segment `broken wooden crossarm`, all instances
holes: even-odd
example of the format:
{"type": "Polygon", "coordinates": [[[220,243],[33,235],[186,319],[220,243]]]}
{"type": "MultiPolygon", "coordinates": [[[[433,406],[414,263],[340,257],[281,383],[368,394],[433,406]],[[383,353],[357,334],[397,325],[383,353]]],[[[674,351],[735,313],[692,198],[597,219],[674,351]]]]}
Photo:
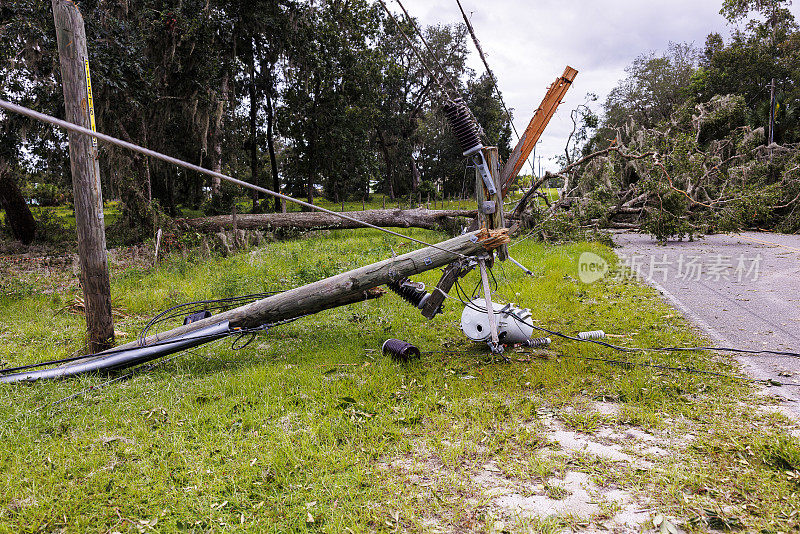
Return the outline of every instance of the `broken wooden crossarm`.
{"type": "Polygon", "coordinates": [[[467,260],[457,260],[446,267],[437,285],[426,300],[422,309],[422,315],[430,320],[439,312],[446,297],[458,278],[462,277],[474,267],[474,263],[467,260]]]}
{"type": "Polygon", "coordinates": [[[502,196],[505,196],[513,184],[519,172],[542,133],[577,75],[578,71],[571,67],[567,66],[562,74],[549,88],[542,102],[535,113],[517,145],[509,156],[500,174],[502,196]]]}

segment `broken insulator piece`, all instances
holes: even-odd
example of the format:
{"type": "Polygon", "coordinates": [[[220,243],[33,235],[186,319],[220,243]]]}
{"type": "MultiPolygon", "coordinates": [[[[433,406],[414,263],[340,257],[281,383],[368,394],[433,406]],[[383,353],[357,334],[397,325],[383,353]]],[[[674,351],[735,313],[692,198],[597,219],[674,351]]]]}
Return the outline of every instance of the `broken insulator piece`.
{"type": "Polygon", "coordinates": [[[422,309],[429,295],[424,289],[422,285],[422,289],[416,284],[407,278],[403,278],[401,279],[392,281],[387,284],[387,287],[392,291],[396,293],[402,298],[416,307],[422,309]]]}
{"type": "Polygon", "coordinates": [[[405,341],[397,339],[391,338],[386,340],[382,346],[382,350],[383,354],[388,355],[395,360],[406,361],[415,358],[421,358],[421,351],[415,346],[405,341]]]}
{"type": "Polygon", "coordinates": [[[605,338],[605,334],[603,330],[598,330],[594,331],[586,331],[578,333],[578,338],[582,340],[592,340],[601,339],[605,338]]]}
{"type": "Polygon", "coordinates": [[[551,338],[547,337],[541,337],[539,338],[532,338],[528,339],[521,343],[521,346],[534,348],[550,346],[551,342],[551,338]]]}

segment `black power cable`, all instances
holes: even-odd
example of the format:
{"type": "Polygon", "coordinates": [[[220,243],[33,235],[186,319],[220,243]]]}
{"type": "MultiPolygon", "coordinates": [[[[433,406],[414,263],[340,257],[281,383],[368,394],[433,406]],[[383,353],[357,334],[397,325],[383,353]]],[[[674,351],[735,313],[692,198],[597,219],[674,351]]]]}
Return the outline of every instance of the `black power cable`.
{"type": "MultiPolygon", "coordinates": [[[[643,367],[661,370],[681,372],[689,374],[693,374],[706,375],[752,383],[756,383],[773,386],[793,386],[800,387],[800,384],[787,384],[776,381],[772,379],[758,379],[698,369],[691,367],[677,367],[649,362],[633,362],[626,360],[616,360],[604,358],[567,354],[561,353],[560,356],[591,361],[595,361],[612,365],[616,365],[628,368],[643,367]]],[[[526,354],[531,354],[530,352],[522,351],[526,354]]]]}
{"type": "Polygon", "coordinates": [[[236,307],[269,297],[282,292],[283,291],[272,291],[225,298],[193,301],[179,304],[171,307],[155,315],[141,331],[138,338],[140,346],[144,344],[150,329],[157,324],[165,322],[175,318],[191,315],[203,311],[222,311],[236,307]]]}
{"type": "MultiPolygon", "coordinates": [[[[151,347],[166,346],[181,342],[181,339],[169,339],[157,341],[147,344],[143,343],[149,331],[153,326],[176,318],[180,318],[200,311],[213,310],[221,311],[280,293],[282,291],[274,291],[217,299],[187,302],[169,308],[155,315],[140,332],[139,338],[139,347],[151,347]]],[[[52,360],[14,367],[0,369],[0,376],[31,369],[64,364],[95,357],[103,357],[123,353],[133,349],[127,348],[120,349],[110,349],[100,352],[52,360]]],[[[308,315],[302,315],[297,317],[288,319],[251,328],[233,328],[228,336],[236,336],[231,345],[232,350],[241,350],[250,344],[258,333],[268,331],[268,329],[295,321],[308,315]],[[252,336],[245,342],[240,341],[246,336],[252,336]]],[[[215,335],[199,336],[193,338],[199,340],[209,339],[209,341],[220,338],[215,335]]]]}
{"type": "MultiPolygon", "coordinates": [[[[95,357],[100,357],[123,353],[133,349],[128,348],[122,349],[111,349],[101,352],[43,362],[16,367],[0,369],[0,374],[8,374],[23,370],[54,365],[62,364],[95,357]]],[[[146,347],[156,347],[178,343],[185,340],[172,338],[146,345],[146,347]]],[[[218,339],[218,336],[212,335],[207,335],[203,336],[196,336],[192,339],[200,340],[209,339],[218,339]]],[[[231,331],[231,336],[242,332],[241,328],[240,330],[231,331]]]]}
{"type": "MultiPolygon", "coordinates": [[[[672,352],[709,351],[741,353],[742,354],[767,354],[800,358],[800,353],[788,351],[760,350],[753,350],[737,348],[709,346],[681,347],[654,347],[650,348],[630,347],[625,347],[593,339],[584,339],[573,336],[557,331],[538,326],[528,322],[511,311],[505,311],[510,315],[520,322],[537,330],[559,337],[573,341],[593,343],[622,352],[643,352],[647,351],[672,352]]],[[[463,291],[458,280],[456,280],[457,293],[462,304],[472,309],[483,313],[487,312],[486,308],[478,306],[464,300],[461,295],[467,295],[463,291]]]]}

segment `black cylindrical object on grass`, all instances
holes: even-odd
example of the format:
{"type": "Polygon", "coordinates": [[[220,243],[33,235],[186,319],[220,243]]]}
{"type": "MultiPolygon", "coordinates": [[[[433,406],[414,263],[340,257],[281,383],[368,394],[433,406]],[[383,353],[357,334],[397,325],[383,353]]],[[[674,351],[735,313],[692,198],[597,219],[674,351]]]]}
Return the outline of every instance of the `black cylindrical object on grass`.
{"type": "Polygon", "coordinates": [[[399,360],[406,361],[413,358],[421,358],[421,353],[419,348],[405,341],[392,338],[385,341],[382,347],[382,352],[387,355],[391,356],[395,360],[399,360]]]}
{"type": "Polygon", "coordinates": [[[391,281],[387,285],[388,288],[400,296],[405,300],[418,308],[422,308],[429,295],[427,292],[412,285],[412,284],[408,278],[401,278],[403,279],[391,281]]]}

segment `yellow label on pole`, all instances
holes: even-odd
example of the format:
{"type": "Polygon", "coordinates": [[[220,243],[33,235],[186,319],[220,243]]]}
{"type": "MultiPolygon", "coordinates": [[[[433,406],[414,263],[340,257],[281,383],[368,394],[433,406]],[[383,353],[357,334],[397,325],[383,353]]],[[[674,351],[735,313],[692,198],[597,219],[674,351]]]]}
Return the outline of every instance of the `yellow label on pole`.
{"type": "MultiPolygon", "coordinates": [[[[85,67],[85,72],[87,91],[87,99],[90,123],[90,129],[94,132],[96,132],[95,118],[92,89],[88,59],[86,57],[84,61],[85,67]]],[[[97,138],[92,137],[92,144],[94,148],[97,148],[97,138]]]]}

